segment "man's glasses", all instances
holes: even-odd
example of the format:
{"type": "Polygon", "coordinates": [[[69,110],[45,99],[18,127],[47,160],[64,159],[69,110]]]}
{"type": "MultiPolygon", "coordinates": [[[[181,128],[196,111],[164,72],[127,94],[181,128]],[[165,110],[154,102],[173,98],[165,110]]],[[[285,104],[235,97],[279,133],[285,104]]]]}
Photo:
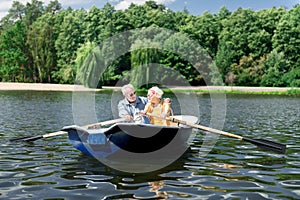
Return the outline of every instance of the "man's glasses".
{"type": "Polygon", "coordinates": [[[134,92],[128,95],[131,97],[134,96],[136,93],[137,92],[134,92]]]}

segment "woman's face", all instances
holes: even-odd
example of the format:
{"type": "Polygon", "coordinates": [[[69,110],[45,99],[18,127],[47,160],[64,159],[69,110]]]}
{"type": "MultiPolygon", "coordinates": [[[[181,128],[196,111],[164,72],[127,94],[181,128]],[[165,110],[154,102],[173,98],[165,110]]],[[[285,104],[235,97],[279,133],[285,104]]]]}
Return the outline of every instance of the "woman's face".
{"type": "Polygon", "coordinates": [[[153,90],[149,90],[147,96],[148,100],[151,100],[151,97],[154,96],[155,92],[153,90]]]}
{"type": "Polygon", "coordinates": [[[156,97],[156,95],[152,95],[152,97],[151,95],[149,99],[151,103],[159,103],[160,102],[160,98],[156,97]]]}

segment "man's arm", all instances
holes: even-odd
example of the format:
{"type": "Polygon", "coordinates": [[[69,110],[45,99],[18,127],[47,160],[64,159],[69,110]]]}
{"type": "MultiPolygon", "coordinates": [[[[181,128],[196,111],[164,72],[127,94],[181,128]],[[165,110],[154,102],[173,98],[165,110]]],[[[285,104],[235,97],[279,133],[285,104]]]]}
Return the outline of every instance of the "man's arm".
{"type": "Polygon", "coordinates": [[[121,100],[118,104],[118,109],[119,117],[124,118],[128,121],[132,120],[131,119],[131,117],[127,109],[126,108],[126,102],[125,104],[124,100],[121,100]]]}

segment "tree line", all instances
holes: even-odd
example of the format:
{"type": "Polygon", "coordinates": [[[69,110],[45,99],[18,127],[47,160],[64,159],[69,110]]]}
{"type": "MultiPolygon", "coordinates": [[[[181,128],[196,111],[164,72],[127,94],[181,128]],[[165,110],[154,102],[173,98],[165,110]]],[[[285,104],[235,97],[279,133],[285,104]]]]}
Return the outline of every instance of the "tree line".
{"type": "MultiPolygon", "coordinates": [[[[207,52],[213,64],[218,68],[222,80],[226,85],[247,86],[269,86],[300,87],[300,4],[289,10],[282,7],[255,11],[251,9],[240,8],[231,12],[224,6],[215,14],[205,12],[201,16],[189,14],[188,10],[179,11],[175,12],[153,1],[149,1],[142,5],[131,4],[129,8],[123,11],[117,10],[111,4],[106,3],[103,8],[92,7],[88,10],[68,8],[64,10],[58,0],[51,1],[46,5],[41,1],[33,0],[25,4],[14,1],[8,13],[0,22],[0,81],[15,82],[65,83],[71,84],[78,81],[90,87],[100,87],[104,85],[112,85],[125,75],[130,79],[137,82],[143,79],[149,82],[149,77],[137,77],[140,69],[135,66],[146,65],[146,70],[154,70],[146,64],[154,62],[179,72],[181,77],[193,85],[204,85],[209,83],[204,76],[215,77],[210,65],[207,70],[199,70],[206,63],[192,63],[188,61],[193,59],[202,51],[207,52]],[[178,34],[176,38],[171,34],[153,34],[157,28],[162,28],[186,35],[202,47],[195,47],[196,53],[181,56],[175,53],[182,49],[190,49],[192,44],[178,34]],[[121,34],[117,43],[106,44],[107,39],[124,32],[130,32],[128,38],[121,34]],[[155,44],[160,45],[159,41],[163,41],[163,45],[175,51],[166,51],[154,48],[155,44]],[[121,55],[117,55],[124,47],[132,50],[121,55]],[[136,34],[130,30],[140,29],[145,34],[136,34]],[[101,71],[101,65],[106,66],[105,71],[101,71]],[[156,36],[149,40],[149,34],[156,36]],[[149,44],[152,48],[144,48],[149,44]]],[[[158,71],[159,80],[167,79],[163,71],[158,71]]],[[[218,84],[218,80],[211,78],[212,84],[218,84]]],[[[172,83],[177,84],[175,78],[172,83]]]]}

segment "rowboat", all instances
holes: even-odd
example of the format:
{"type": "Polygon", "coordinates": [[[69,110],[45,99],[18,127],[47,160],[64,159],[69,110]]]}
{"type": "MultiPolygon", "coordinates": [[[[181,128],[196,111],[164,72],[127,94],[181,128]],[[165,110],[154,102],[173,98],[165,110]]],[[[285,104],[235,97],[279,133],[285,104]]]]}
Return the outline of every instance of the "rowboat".
{"type": "MultiPolygon", "coordinates": [[[[175,126],[157,126],[150,124],[124,123],[117,123],[105,128],[89,129],[83,128],[75,125],[63,127],[62,131],[67,131],[71,145],[78,150],[87,155],[101,160],[115,158],[120,160],[120,158],[141,159],[143,160],[148,159],[159,158],[160,160],[166,158],[171,160],[175,156],[176,158],[184,153],[187,149],[193,137],[193,128],[189,126],[178,124],[175,126]]],[[[173,117],[177,119],[188,121],[192,123],[197,123],[198,119],[197,117],[188,115],[179,115],[173,117]]]]}
{"type": "Polygon", "coordinates": [[[87,155],[95,158],[110,167],[118,170],[133,173],[143,173],[157,170],[165,167],[172,163],[184,154],[188,149],[189,145],[193,139],[193,128],[241,140],[255,145],[263,149],[270,150],[274,152],[284,154],[286,150],[286,145],[276,142],[263,139],[253,139],[197,124],[198,118],[193,116],[185,115],[167,117],[166,120],[173,123],[177,123],[177,126],[157,126],[149,124],[125,123],[120,122],[125,120],[122,118],[94,124],[90,126],[94,127],[96,125],[100,126],[114,124],[108,128],[89,129],[90,125],[85,126],[81,127],[74,125],[65,127],[60,131],[34,136],[26,136],[9,140],[12,141],[22,141],[31,142],[36,140],[60,135],[67,134],[72,145],[77,149],[87,155]]]}
{"type": "Polygon", "coordinates": [[[74,125],[65,127],[60,131],[50,133],[41,135],[31,136],[25,136],[18,138],[14,138],[10,140],[11,142],[18,141],[22,141],[31,142],[39,139],[57,136],[59,135],[68,134],[71,144],[77,149],[87,155],[96,158],[105,164],[118,170],[137,173],[138,172],[147,172],[159,169],[170,164],[184,154],[192,140],[194,135],[192,130],[195,129],[201,130],[251,143],[263,149],[283,154],[286,152],[286,145],[276,142],[264,139],[257,139],[249,138],[198,124],[198,118],[190,115],[179,115],[165,118],[169,122],[178,124],[175,126],[157,126],[149,124],[125,123],[123,118],[92,124],[81,127],[74,125]],[[102,127],[113,124],[115,124],[106,128],[90,129],[89,127],[99,126],[102,127]]]}

